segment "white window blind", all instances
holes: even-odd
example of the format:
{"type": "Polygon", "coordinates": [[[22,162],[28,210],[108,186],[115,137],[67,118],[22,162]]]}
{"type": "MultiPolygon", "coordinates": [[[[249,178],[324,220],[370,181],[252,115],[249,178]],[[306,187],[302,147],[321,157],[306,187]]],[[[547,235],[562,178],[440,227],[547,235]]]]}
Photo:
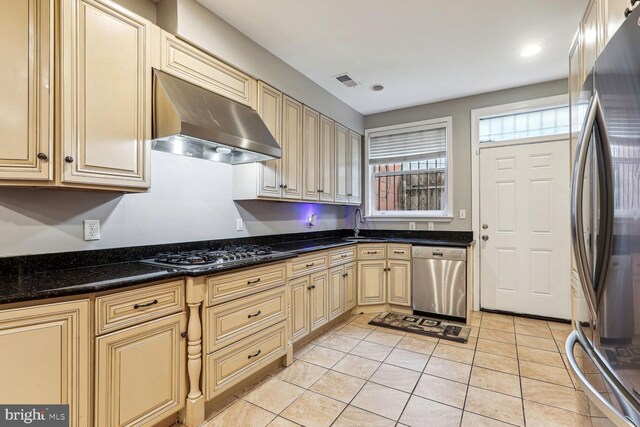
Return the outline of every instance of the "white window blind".
{"type": "Polygon", "coordinates": [[[568,106],[556,107],[505,115],[482,118],[480,120],[480,143],[486,143],[521,139],[546,136],[565,134],[569,132],[569,111],[568,106]]]}
{"type": "Polygon", "coordinates": [[[370,135],[369,150],[369,158],[370,164],[380,164],[392,162],[408,162],[422,160],[441,158],[446,157],[447,145],[447,132],[445,127],[439,127],[437,128],[425,129],[415,128],[392,133],[390,132],[378,133],[370,135]]]}

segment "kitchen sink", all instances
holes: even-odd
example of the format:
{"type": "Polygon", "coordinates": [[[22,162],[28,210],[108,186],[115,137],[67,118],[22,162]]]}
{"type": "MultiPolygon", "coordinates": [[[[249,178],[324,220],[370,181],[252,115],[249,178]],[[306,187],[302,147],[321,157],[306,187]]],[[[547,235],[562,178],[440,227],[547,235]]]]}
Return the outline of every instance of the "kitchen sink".
{"type": "Polygon", "coordinates": [[[377,238],[362,236],[352,236],[348,237],[345,237],[343,240],[351,242],[384,242],[388,240],[384,238],[377,238]]]}

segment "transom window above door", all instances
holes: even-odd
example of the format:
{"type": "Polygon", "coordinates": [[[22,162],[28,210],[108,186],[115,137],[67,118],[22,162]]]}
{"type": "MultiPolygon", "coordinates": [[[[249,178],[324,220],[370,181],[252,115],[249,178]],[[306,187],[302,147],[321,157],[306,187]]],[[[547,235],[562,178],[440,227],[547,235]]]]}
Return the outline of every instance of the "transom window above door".
{"type": "Polygon", "coordinates": [[[565,105],[519,112],[479,118],[479,140],[480,144],[518,140],[529,140],[533,138],[547,137],[555,135],[569,134],[569,107],[565,105]]]}
{"type": "Polygon", "coordinates": [[[381,219],[401,218],[450,219],[451,195],[451,116],[446,118],[423,121],[366,130],[366,137],[368,168],[366,191],[366,209],[368,217],[381,219]]]}

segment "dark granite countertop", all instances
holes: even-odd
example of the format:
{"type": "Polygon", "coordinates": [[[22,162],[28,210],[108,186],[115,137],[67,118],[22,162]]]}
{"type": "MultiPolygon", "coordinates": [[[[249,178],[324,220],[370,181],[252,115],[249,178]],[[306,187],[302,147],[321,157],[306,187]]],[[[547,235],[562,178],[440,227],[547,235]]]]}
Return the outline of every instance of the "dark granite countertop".
{"type": "MultiPolygon", "coordinates": [[[[195,242],[101,250],[0,258],[0,304],[92,293],[185,276],[203,276],[296,257],[300,254],[355,244],[343,238],[352,235],[350,230],[339,230],[332,232],[317,232],[286,235],[264,236],[242,239],[195,242]],[[271,245],[274,250],[284,252],[271,258],[243,265],[226,265],[222,267],[187,271],[150,265],[139,261],[159,252],[223,246],[228,244],[254,244],[271,245]]],[[[384,243],[401,243],[421,245],[466,247],[473,243],[471,232],[406,232],[375,230],[363,230],[362,235],[375,238],[384,238],[384,243]]]]}

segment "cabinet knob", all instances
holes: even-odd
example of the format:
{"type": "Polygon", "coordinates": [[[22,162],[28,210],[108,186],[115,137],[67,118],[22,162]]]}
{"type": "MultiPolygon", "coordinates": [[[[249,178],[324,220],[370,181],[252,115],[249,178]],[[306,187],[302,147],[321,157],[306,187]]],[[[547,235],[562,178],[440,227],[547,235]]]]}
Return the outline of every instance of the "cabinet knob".
{"type": "Polygon", "coordinates": [[[347,195],[348,197],[352,197],[352,193],[348,193],[347,195]]]}
{"type": "Polygon", "coordinates": [[[289,187],[286,185],[284,185],[283,188],[286,189],[289,187]]]}
{"type": "Polygon", "coordinates": [[[44,153],[38,153],[37,156],[38,159],[42,161],[44,161],[48,160],[48,156],[44,153]]]}
{"type": "Polygon", "coordinates": [[[186,331],[182,331],[184,332],[180,332],[182,333],[180,334],[182,338],[187,338],[188,334],[186,331]]]}
{"type": "Polygon", "coordinates": [[[64,159],[65,162],[68,163],[73,163],[74,159],[72,156],[66,156],[64,159]]]}

